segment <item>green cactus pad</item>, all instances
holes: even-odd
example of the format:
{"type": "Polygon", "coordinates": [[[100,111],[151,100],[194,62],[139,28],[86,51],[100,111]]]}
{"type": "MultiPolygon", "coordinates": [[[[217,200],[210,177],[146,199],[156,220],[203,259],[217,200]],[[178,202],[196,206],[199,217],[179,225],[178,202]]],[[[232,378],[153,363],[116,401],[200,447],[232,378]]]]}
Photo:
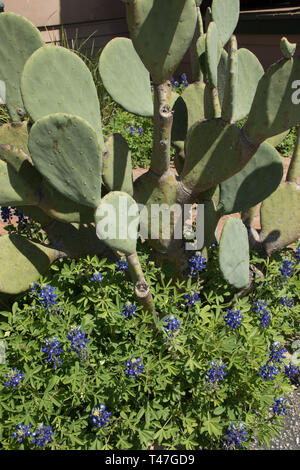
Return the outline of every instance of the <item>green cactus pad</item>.
{"type": "Polygon", "coordinates": [[[133,42],[134,46],[142,61],[150,73],[154,83],[159,84],[170,79],[189,47],[193,38],[197,20],[197,12],[196,5],[194,0],[170,0],[166,1],[156,0],[141,0],[127,4],[127,20],[131,38],[133,42]]]}
{"type": "Polygon", "coordinates": [[[204,100],[204,96],[206,87],[204,83],[196,82],[189,85],[177,99],[173,107],[174,112],[171,138],[173,142],[184,141],[188,130],[196,121],[205,119],[204,100]]]}
{"type": "Polygon", "coordinates": [[[8,144],[12,145],[17,148],[28,154],[28,150],[27,146],[28,140],[28,124],[27,120],[22,122],[6,123],[0,126],[0,145],[4,144],[8,144]]]}
{"type": "Polygon", "coordinates": [[[96,232],[99,239],[105,242],[106,245],[115,251],[119,251],[127,255],[130,255],[136,252],[136,246],[138,234],[139,218],[138,206],[137,205],[133,198],[126,193],[118,191],[114,191],[109,193],[103,197],[95,213],[96,232]]]}
{"type": "Polygon", "coordinates": [[[30,132],[28,145],[34,164],[40,172],[49,182],[53,186],[66,197],[77,203],[96,208],[100,202],[101,196],[101,157],[102,151],[95,131],[85,120],[77,116],[67,114],[57,113],[42,118],[35,123],[30,132]]]}
{"type": "Polygon", "coordinates": [[[150,80],[150,75],[137,54],[130,39],[118,37],[112,40],[105,46],[101,54],[99,64],[99,70],[103,84],[107,91],[113,99],[127,111],[142,116],[153,116],[153,104],[150,80]]]}
{"type": "Polygon", "coordinates": [[[65,48],[51,45],[43,47],[36,51],[27,62],[22,75],[21,84],[22,95],[26,109],[33,121],[37,121],[45,116],[56,113],[72,114],[80,117],[86,120],[93,128],[99,137],[100,145],[103,145],[101,119],[98,96],[91,72],[82,60],[76,54],[65,48]]]}
{"type": "Polygon", "coordinates": [[[229,48],[228,61],[226,73],[226,80],[225,84],[224,97],[222,105],[222,118],[224,121],[231,122],[233,121],[234,114],[237,107],[238,87],[238,68],[239,70],[238,54],[236,37],[232,36],[229,44],[229,48]]]}
{"type": "Polygon", "coordinates": [[[219,261],[220,269],[225,280],[235,287],[239,289],[243,288],[249,285],[249,247],[247,230],[241,220],[233,217],[227,220],[223,228],[223,229],[219,244],[219,261]]]}
{"type": "Polygon", "coordinates": [[[32,54],[37,49],[45,44],[38,29],[25,18],[14,13],[10,12],[5,12],[0,14],[0,78],[5,84],[6,103],[12,121],[20,121],[24,110],[24,106],[20,88],[21,75],[25,64],[27,60],[32,54]]]}
{"type": "Polygon", "coordinates": [[[218,29],[215,23],[211,22],[209,25],[206,35],[205,42],[206,40],[206,67],[207,77],[209,85],[213,88],[217,88],[218,82],[218,66],[222,50],[222,46],[220,42],[218,33],[218,29]]]}
{"type": "Polygon", "coordinates": [[[262,203],[261,210],[261,225],[262,229],[261,234],[261,239],[268,254],[281,249],[296,241],[300,238],[300,187],[295,183],[282,183],[273,194],[262,203]]]}
{"type": "Polygon", "coordinates": [[[284,57],[288,59],[294,56],[294,54],[296,50],[297,44],[295,43],[290,43],[285,36],[281,40],[280,45],[281,51],[284,57]]]}
{"type": "Polygon", "coordinates": [[[0,277],[0,292],[6,294],[15,295],[25,291],[29,288],[32,283],[38,281],[41,275],[45,274],[51,263],[57,259],[59,255],[57,251],[48,247],[37,244],[30,241],[25,237],[15,234],[0,236],[0,262],[1,266],[0,277]]]}
{"type": "Polygon", "coordinates": [[[272,146],[267,143],[262,143],[256,153],[242,170],[230,178],[222,182],[220,186],[221,194],[219,208],[223,215],[247,210],[269,197],[278,187],[283,177],[283,167],[280,155],[272,146]]]}
{"type": "Polygon", "coordinates": [[[242,48],[238,50],[238,88],[237,103],[233,117],[235,122],[245,118],[249,114],[257,88],[258,84],[264,73],[264,69],[254,54],[247,49],[242,48]]]}
{"type": "Polygon", "coordinates": [[[236,27],[239,19],[240,9],[240,0],[213,0],[212,7],[212,19],[216,24],[218,28],[219,32],[219,36],[222,42],[223,46],[228,42],[236,27]]]}
{"type": "Polygon", "coordinates": [[[37,204],[39,199],[38,192],[41,180],[41,177],[28,161],[23,162],[18,171],[17,171],[10,165],[5,162],[0,160],[0,206],[32,205],[37,204]]]}
{"type": "Polygon", "coordinates": [[[133,189],[132,172],[131,153],[127,143],[121,134],[116,133],[110,136],[105,143],[105,151],[103,155],[102,175],[104,183],[110,191],[120,191],[128,193],[131,197],[133,194],[133,189]]]}
{"type": "Polygon", "coordinates": [[[40,193],[39,208],[43,210],[47,215],[56,220],[66,223],[76,223],[85,224],[92,223],[94,219],[94,208],[76,203],[59,192],[45,180],[43,180],[40,189],[40,193]]]}
{"type": "Polygon", "coordinates": [[[241,132],[238,127],[232,124],[225,124],[223,120],[219,119],[208,120],[210,121],[197,122],[191,127],[188,133],[185,143],[185,163],[181,177],[184,186],[192,190],[195,188],[200,191],[204,191],[209,188],[216,185],[232,176],[245,166],[253,151],[241,137],[241,132]]]}
{"type": "Polygon", "coordinates": [[[259,82],[255,96],[248,119],[244,127],[245,134],[252,140],[259,143],[268,138],[281,133],[295,126],[300,124],[300,119],[299,106],[294,98],[295,89],[294,84],[299,80],[300,74],[300,57],[288,59],[283,59],[270,67],[259,82]]]}

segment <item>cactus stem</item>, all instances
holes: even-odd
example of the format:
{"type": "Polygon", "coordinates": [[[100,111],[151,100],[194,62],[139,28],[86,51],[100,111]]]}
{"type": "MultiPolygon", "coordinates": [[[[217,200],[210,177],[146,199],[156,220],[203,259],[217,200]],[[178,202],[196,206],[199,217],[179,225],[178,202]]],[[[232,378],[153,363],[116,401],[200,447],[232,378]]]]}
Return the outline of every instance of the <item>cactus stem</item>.
{"type": "Polygon", "coordinates": [[[214,117],[216,118],[220,118],[221,116],[222,110],[221,112],[221,107],[217,88],[212,88],[211,90],[212,96],[212,100],[214,112],[214,117]]]}
{"type": "Polygon", "coordinates": [[[296,183],[300,175],[300,126],[296,126],[297,137],[293,154],[288,171],[286,179],[287,182],[291,182],[296,183]]]}
{"type": "Polygon", "coordinates": [[[170,154],[171,132],[173,120],[173,114],[169,105],[171,94],[171,84],[169,80],[161,84],[154,84],[154,132],[151,165],[150,167],[153,172],[161,176],[169,169],[170,163],[170,154]]]}
{"type": "Polygon", "coordinates": [[[135,285],[135,294],[139,303],[143,306],[144,309],[152,314],[156,321],[158,316],[156,312],[154,303],[153,298],[148,285],[145,280],[144,276],[137,253],[135,252],[127,257],[128,266],[130,275],[135,285]]]}

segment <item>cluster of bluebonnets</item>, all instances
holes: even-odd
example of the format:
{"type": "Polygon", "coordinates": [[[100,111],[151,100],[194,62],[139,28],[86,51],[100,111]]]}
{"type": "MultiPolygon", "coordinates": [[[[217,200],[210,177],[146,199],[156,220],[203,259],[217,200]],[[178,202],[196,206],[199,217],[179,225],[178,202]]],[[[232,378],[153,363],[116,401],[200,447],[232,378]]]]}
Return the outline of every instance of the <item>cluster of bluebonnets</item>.
{"type": "Polygon", "coordinates": [[[184,87],[188,87],[189,85],[189,83],[187,79],[187,75],[184,73],[180,75],[178,79],[175,79],[173,76],[170,81],[172,85],[174,88],[178,88],[182,85],[184,85],[184,87]]]}
{"type": "Polygon", "coordinates": [[[282,363],[282,359],[287,357],[283,354],[287,353],[287,351],[284,346],[283,346],[278,342],[274,342],[269,348],[269,357],[266,363],[260,367],[259,375],[266,381],[269,380],[274,380],[275,376],[277,375],[279,370],[278,365],[282,363]]]}
{"type": "Polygon", "coordinates": [[[18,424],[16,431],[12,434],[17,440],[20,445],[26,437],[32,438],[31,444],[37,444],[38,447],[45,447],[47,444],[52,442],[52,438],[51,436],[55,434],[52,430],[52,427],[44,425],[43,423],[39,423],[34,431],[31,430],[32,425],[24,425],[18,424]]]}
{"type": "Polygon", "coordinates": [[[271,315],[269,310],[267,308],[267,302],[264,300],[260,299],[253,303],[252,310],[258,314],[259,321],[261,326],[265,328],[270,325],[269,324],[271,319],[271,315]]]}
{"type": "Polygon", "coordinates": [[[104,429],[106,426],[110,421],[111,412],[107,412],[106,410],[106,406],[104,404],[100,404],[100,406],[93,409],[92,413],[90,416],[92,419],[92,424],[98,428],[102,427],[104,429]]]}
{"type": "Polygon", "coordinates": [[[30,221],[30,219],[22,213],[15,207],[5,206],[1,206],[1,210],[0,212],[1,218],[4,223],[11,223],[13,218],[13,217],[17,217],[16,223],[22,228],[23,227],[30,221]]]}
{"type": "MultiPolygon", "coordinates": [[[[35,431],[31,431],[31,425],[18,424],[17,429],[13,434],[19,444],[26,438],[32,438],[31,443],[40,447],[52,442],[53,429],[41,423],[36,427],[35,431]]],[[[278,366],[285,357],[286,349],[278,343],[274,343],[269,349],[269,357],[266,363],[260,367],[259,375],[265,380],[274,380],[279,370],[278,366]]],[[[58,311],[58,295],[52,285],[34,283],[31,292],[39,302],[42,309],[52,313],[58,311]]],[[[87,346],[88,342],[87,333],[83,331],[81,326],[72,326],[66,338],[71,342],[70,349],[83,359],[88,359],[87,346]]],[[[242,443],[247,440],[247,432],[244,423],[232,424],[228,427],[224,441],[224,447],[231,449],[242,447],[242,443]]],[[[48,356],[44,361],[53,364],[54,370],[63,364],[61,355],[64,351],[59,340],[55,337],[45,339],[45,344],[42,350],[48,356]]],[[[211,361],[210,368],[206,371],[205,380],[212,385],[225,380],[227,366],[220,359],[211,361]]],[[[104,429],[110,422],[111,413],[107,412],[104,404],[100,404],[98,407],[94,408],[90,417],[94,426],[104,429]]],[[[295,265],[300,262],[300,244],[294,254],[295,262],[287,259],[283,260],[279,276],[282,281],[287,282],[294,272],[295,265]]],[[[260,299],[253,304],[252,309],[258,316],[261,325],[264,329],[269,325],[271,317],[266,300],[260,299]]],[[[195,277],[206,269],[206,259],[200,252],[196,252],[189,260],[189,277],[195,277]]],[[[125,363],[124,373],[129,375],[131,379],[135,378],[144,373],[144,366],[140,357],[133,357],[125,363]]],[[[232,308],[223,316],[226,325],[235,330],[241,325],[243,316],[238,309],[232,308]]],[[[172,315],[163,319],[164,329],[172,340],[180,329],[182,321],[172,315]]],[[[20,373],[16,368],[6,374],[7,380],[4,385],[15,389],[24,378],[24,373],[20,373]]],[[[284,397],[275,398],[272,406],[274,415],[287,414],[289,409],[288,400],[284,397]]],[[[288,365],[284,365],[284,374],[293,382],[300,376],[300,368],[290,362],[288,365]]],[[[126,300],[121,313],[125,318],[136,317],[136,305],[126,300]]],[[[187,307],[190,307],[201,301],[199,293],[193,290],[184,295],[187,307]]],[[[3,221],[10,221],[12,216],[19,216],[17,209],[1,207],[1,216],[3,221]]],[[[129,267],[125,257],[116,262],[117,269],[121,272],[125,272],[129,267]]],[[[280,302],[284,307],[292,308],[294,304],[294,299],[287,297],[282,297],[280,302]]],[[[101,283],[103,279],[101,272],[96,272],[90,277],[90,281],[101,283]]],[[[142,129],[129,128],[131,133],[142,133],[142,129]]],[[[20,213],[20,222],[23,220],[20,213]]]]}
{"type": "Polygon", "coordinates": [[[144,131],[142,127],[140,126],[137,128],[133,127],[135,126],[130,126],[127,130],[127,132],[131,134],[132,135],[140,135],[140,136],[144,134],[144,131]]]}
{"type": "Polygon", "coordinates": [[[40,285],[34,282],[31,288],[31,293],[36,297],[39,302],[40,306],[43,310],[50,312],[48,313],[53,313],[59,311],[58,303],[59,303],[58,299],[58,295],[54,287],[48,284],[44,284],[40,285]]]}
{"type": "Polygon", "coordinates": [[[125,316],[125,318],[129,318],[131,316],[136,316],[136,313],[135,313],[137,306],[132,303],[133,302],[127,301],[124,304],[123,309],[121,313],[122,316],[125,316]]]}
{"type": "Polygon", "coordinates": [[[231,328],[235,330],[240,326],[241,326],[241,321],[243,317],[244,316],[240,313],[240,309],[227,309],[227,314],[223,316],[226,325],[231,327],[231,328]]]}
{"type": "Polygon", "coordinates": [[[212,384],[216,382],[222,381],[227,374],[224,370],[228,367],[224,364],[223,364],[221,360],[217,361],[211,361],[210,365],[211,365],[206,374],[206,381],[212,384]]]}

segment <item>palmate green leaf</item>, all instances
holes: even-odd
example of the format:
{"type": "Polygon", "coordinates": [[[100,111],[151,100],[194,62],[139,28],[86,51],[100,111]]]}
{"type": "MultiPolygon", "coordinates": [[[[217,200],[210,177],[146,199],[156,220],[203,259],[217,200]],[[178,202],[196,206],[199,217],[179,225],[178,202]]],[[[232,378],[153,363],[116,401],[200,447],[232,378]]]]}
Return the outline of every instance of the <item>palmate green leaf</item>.
{"type": "Polygon", "coordinates": [[[201,428],[201,432],[207,432],[211,436],[220,437],[222,434],[222,426],[220,423],[220,417],[212,418],[208,415],[207,419],[203,421],[203,424],[201,428]]]}

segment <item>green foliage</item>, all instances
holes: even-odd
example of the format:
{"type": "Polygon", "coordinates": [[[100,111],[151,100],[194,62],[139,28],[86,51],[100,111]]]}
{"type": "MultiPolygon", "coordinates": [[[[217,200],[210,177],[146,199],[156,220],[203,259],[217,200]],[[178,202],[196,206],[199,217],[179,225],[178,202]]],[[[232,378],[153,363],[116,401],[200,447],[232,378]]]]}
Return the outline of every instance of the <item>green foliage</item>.
{"type": "MultiPolygon", "coordinates": [[[[279,255],[269,260],[252,259],[265,273],[265,279],[257,281],[257,291],[244,299],[233,298],[229,287],[220,276],[217,259],[217,249],[211,252],[212,260],[205,275],[198,279],[179,282],[168,278],[166,269],[157,269],[141,245],[139,252],[143,267],[147,266],[147,280],[157,301],[162,319],[171,314],[183,322],[171,341],[160,320],[158,332],[154,330],[151,315],[136,307],[136,317],[125,318],[121,314],[124,302],[133,301],[131,284],[126,275],[118,271],[115,264],[93,257],[87,257],[77,261],[57,261],[40,283],[54,286],[59,297],[55,312],[43,309],[36,295],[31,293],[20,296],[9,310],[1,312],[0,340],[5,342],[6,362],[0,368],[0,438],[2,450],[37,448],[27,438],[20,445],[12,435],[18,424],[32,424],[33,429],[41,421],[54,430],[53,442],[46,447],[57,450],[145,449],[154,442],[166,449],[221,449],[227,427],[233,423],[244,422],[249,437],[244,445],[247,449],[254,435],[263,444],[271,439],[282,422],[281,417],[274,416],[269,410],[275,397],[289,394],[293,388],[282,371],[283,363],[275,380],[264,381],[259,374],[259,366],[265,363],[268,357],[268,347],[276,340],[289,348],[292,338],[300,332],[300,308],[298,298],[292,310],[280,304],[281,295],[292,295],[300,286],[299,268],[286,284],[280,285],[278,274],[281,260],[279,255]],[[87,358],[80,359],[70,348],[70,342],[66,337],[72,325],[81,326],[88,335],[87,358]],[[55,337],[62,342],[62,365],[54,371],[53,364],[44,362],[48,355],[41,352],[45,339],[55,337]],[[261,297],[265,299],[271,312],[271,324],[264,330],[259,324],[257,314],[252,311],[252,303],[261,297]],[[90,413],[101,403],[105,404],[107,411],[112,413],[110,424],[103,429],[93,428],[90,413]],[[221,359],[226,366],[227,375],[224,380],[210,384],[205,378],[211,362],[221,359]],[[241,327],[235,330],[225,325],[223,315],[233,306],[239,309],[243,315],[241,327]],[[125,373],[125,364],[132,356],[141,358],[145,373],[131,379],[125,373]],[[4,385],[6,372],[15,367],[25,375],[15,390],[4,385]],[[200,294],[200,301],[187,308],[184,294],[194,290],[200,294]],[[91,276],[100,270],[103,282],[91,281],[91,276]]],[[[293,257],[289,250],[287,256],[293,257]]]]}
{"type": "Polygon", "coordinates": [[[120,133],[126,140],[130,149],[132,158],[132,163],[133,167],[141,166],[145,168],[149,167],[151,158],[153,133],[153,122],[150,118],[137,116],[131,114],[118,107],[103,130],[105,141],[111,133],[120,133]],[[143,135],[139,133],[139,127],[143,131],[143,135]]]}
{"type": "Polygon", "coordinates": [[[292,128],[288,135],[287,136],[283,141],[277,148],[278,151],[282,156],[287,157],[291,157],[293,153],[296,141],[296,128],[292,128]]]}

